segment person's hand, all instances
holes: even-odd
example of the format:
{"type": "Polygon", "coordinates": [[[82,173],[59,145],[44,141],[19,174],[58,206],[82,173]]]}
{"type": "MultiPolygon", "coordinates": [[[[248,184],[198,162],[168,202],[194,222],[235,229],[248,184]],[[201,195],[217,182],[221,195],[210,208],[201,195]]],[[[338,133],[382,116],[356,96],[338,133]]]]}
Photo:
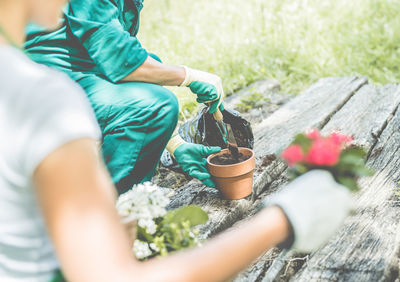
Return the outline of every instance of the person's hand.
{"type": "Polygon", "coordinates": [[[180,166],[184,172],[195,178],[199,180],[205,185],[209,187],[215,187],[214,183],[211,179],[211,177],[207,169],[207,165],[206,158],[210,155],[217,152],[221,151],[221,147],[208,147],[198,144],[186,143],[181,145],[175,150],[174,155],[177,162],[180,166]]]}
{"type": "Polygon", "coordinates": [[[264,200],[264,206],[276,205],[282,209],[286,215],[291,225],[293,231],[292,242],[284,242],[285,247],[290,247],[296,251],[307,252],[311,252],[322,246],[335,232],[342,224],[349,212],[351,207],[351,194],[347,188],[337,183],[329,172],[322,170],[313,170],[297,178],[281,191],[268,200],[264,200]]]}
{"type": "Polygon", "coordinates": [[[203,145],[197,144],[188,143],[183,140],[179,135],[175,135],[169,142],[167,146],[167,150],[172,154],[177,162],[184,172],[197,179],[201,181],[205,185],[209,187],[215,187],[214,183],[211,179],[211,177],[207,169],[207,163],[206,158],[210,155],[217,152],[221,151],[221,147],[207,147],[203,145]]]}
{"type": "Polygon", "coordinates": [[[199,103],[204,103],[211,104],[209,111],[212,114],[216,112],[218,108],[222,111],[224,108],[223,103],[222,103],[224,95],[221,78],[216,75],[202,71],[193,69],[183,66],[185,69],[185,79],[180,86],[185,86],[189,87],[192,92],[197,95],[196,101],[199,103]]]}

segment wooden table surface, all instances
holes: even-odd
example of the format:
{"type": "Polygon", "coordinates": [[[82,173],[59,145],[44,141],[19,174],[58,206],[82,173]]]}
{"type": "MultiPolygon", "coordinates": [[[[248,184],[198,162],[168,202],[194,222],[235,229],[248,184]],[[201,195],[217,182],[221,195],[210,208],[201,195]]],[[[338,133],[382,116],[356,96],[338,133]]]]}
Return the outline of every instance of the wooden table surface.
{"type": "Polygon", "coordinates": [[[208,238],[228,228],[233,227],[253,214],[258,202],[284,186],[287,182],[287,167],[280,159],[273,160],[270,155],[275,154],[288,145],[296,134],[311,128],[317,128],[326,133],[335,130],[351,135],[368,150],[368,165],[377,172],[374,176],[360,180],[361,191],[356,195],[355,206],[355,213],[348,218],[344,226],[324,247],[312,254],[293,254],[289,256],[277,249],[270,250],[233,280],[237,281],[394,281],[399,278],[400,231],[400,202],[397,194],[400,177],[400,87],[396,85],[388,85],[379,87],[368,84],[367,78],[346,77],[342,78],[323,78],[303,93],[295,97],[254,128],[256,158],[257,162],[253,195],[238,201],[223,200],[215,189],[205,187],[194,180],[178,189],[169,207],[174,208],[189,204],[199,205],[209,213],[210,221],[201,228],[201,237],[208,238]]]}

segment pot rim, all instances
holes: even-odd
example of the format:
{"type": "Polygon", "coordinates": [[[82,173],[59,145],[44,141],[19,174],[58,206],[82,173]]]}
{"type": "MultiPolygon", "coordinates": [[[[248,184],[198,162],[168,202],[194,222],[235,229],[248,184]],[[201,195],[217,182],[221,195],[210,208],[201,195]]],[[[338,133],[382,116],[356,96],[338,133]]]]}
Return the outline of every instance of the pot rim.
{"type": "Polygon", "coordinates": [[[214,157],[223,153],[229,151],[229,149],[224,149],[217,153],[215,153],[207,157],[207,164],[216,167],[222,167],[226,168],[233,167],[235,166],[244,164],[244,163],[252,161],[253,157],[254,159],[255,154],[253,150],[245,147],[238,147],[239,151],[241,150],[245,150],[251,152],[251,154],[249,158],[248,159],[238,163],[226,165],[220,165],[212,163],[211,162],[210,160],[214,157]]]}

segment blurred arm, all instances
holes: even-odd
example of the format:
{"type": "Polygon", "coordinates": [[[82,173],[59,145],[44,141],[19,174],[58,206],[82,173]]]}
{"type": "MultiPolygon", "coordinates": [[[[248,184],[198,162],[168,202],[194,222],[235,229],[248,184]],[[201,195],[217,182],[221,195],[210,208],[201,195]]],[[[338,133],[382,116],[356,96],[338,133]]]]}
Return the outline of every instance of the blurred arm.
{"type": "Polygon", "coordinates": [[[114,189],[104,168],[97,156],[95,142],[90,139],[80,139],[62,146],[45,158],[35,171],[34,178],[40,205],[51,237],[65,276],[70,281],[218,281],[227,279],[242,269],[267,250],[285,239],[288,235],[289,226],[284,214],[279,208],[273,207],[265,209],[239,228],[225,233],[210,241],[202,247],[178,253],[162,259],[156,259],[141,263],[134,259],[129,243],[114,206],[115,202],[114,189]]]}
{"type": "Polygon", "coordinates": [[[114,205],[116,196],[112,185],[96,154],[96,146],[95,141],[88,139],[81,139],[69,143],[61,147],[52,153],[39,165],[34,174],[34,178],[40,205],[44,215],[47,226],[64,273],[68,281],[120,281],[120,276],[130,268],[134,262],[130,249],[127,237],[120,223],[114,205]]]}
{"type": "Polygon", "coordinates": [[[134,81],[152,83],[161,85],[166,86],[176,86],[181,85],[185,78],[185,71],[183,67],[178,66],[166,65],[161,63],[149,56],[148,56],[144,63],[120,81],[134,81]]]}
{"type": "Polygon", "coordinates": [[[153,281],[224,281],[230,278],[242,270],[266,251],[276,245],[284,241],[289,235],[289,224],[284,214],[280,208],[276,207],[271,207],[261,211],[249,221],[240,225],[239,227],[223,233],[207,242],[201,247],[175,254],[163,259],[148,261],[145,265],[149,272],[154,269],[150,280],[153,281]]]}

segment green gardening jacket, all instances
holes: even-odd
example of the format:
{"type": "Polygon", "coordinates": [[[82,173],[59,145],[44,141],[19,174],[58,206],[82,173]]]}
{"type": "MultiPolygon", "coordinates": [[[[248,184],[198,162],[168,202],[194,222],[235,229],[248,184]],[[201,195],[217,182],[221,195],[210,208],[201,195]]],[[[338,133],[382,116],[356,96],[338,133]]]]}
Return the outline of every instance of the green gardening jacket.
{"type": "Polygon", "coordinates": [[[139,20],[140,12],[143,6],[143,0],[71,0],[64,8],[64,14],[60,22],[61,26],[56,30],[49,32],[35,25],[27,26],[27,41],[25,46],[32,59],[40,63],[58,68],[70,74],[76,81],[80,78],[75,73],[95,74],[103,77],[113,82],[119,81],[140,66],[146,59],[148,54],[136,37],[139,27],[139,20]]]}

